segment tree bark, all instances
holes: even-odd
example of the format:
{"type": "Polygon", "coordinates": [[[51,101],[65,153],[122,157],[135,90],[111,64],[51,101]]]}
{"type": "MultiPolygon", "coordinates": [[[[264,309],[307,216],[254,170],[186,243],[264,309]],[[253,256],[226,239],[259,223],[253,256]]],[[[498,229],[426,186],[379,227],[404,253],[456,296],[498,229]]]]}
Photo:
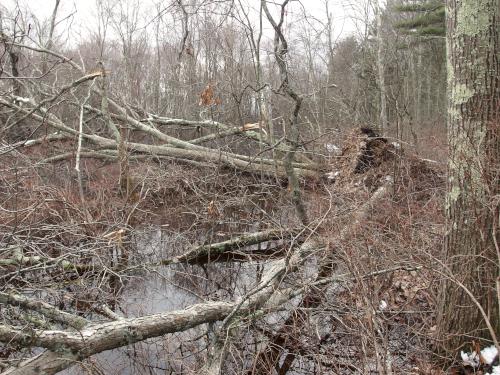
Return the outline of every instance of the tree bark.
{"type": "Polygon", "coordinates": [[[375,0],[375,6],[377,26],[377,62],[378,80],[380,95],[380,105],[379,130],[381,135],[385,135],[387,128],[387,111],[386,96],[385,73],[385,68],[384,49],[382,35],[382,18],[379,0],[375,0]]]}
{"type": "Polygon", "coordinates": [[[495,281],[499,274],[498,224],[499,164],[499,153],[500,61],[499,57],[500,43],[500,0],[449,0],[447,6],[447,47],[448,69],[448,110],[449,176],[446,206],[447,222],[447,233],[445,239],[445,280],[442,285],[438,311],[438,332],[443,340],[438,350],[456,354],[458,349],[472,339],[494,338],[500,331],[500,319],[495,281]]]}

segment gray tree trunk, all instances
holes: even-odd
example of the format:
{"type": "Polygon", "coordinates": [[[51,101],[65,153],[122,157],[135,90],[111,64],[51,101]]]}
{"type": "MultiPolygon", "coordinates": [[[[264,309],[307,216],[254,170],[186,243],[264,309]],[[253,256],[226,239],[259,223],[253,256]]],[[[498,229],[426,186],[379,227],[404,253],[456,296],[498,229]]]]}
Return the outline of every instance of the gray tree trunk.
{"type": "Polygon", "coordinates": [[[385,69],[384,52],[382,34],[382,20],[381,11],[379,3],[379,0],[375,0],[375,6],[377,25],[377,58],[378,80],[379,87],[380,93],[380,112],[379,123],[380,133],[383,134],[387,131],[387,111],[386,96],[385,73],[385,69]]]}
{"type": "Polygon", "coordinates": [[[443,345],[441,349],[456,354],[459,347],[477,338],[491,338],[495,339],[500,330],[498,291],[495,282],[499,274],[498,227],[499,166],[500,78],[500,0],[449,0],[447,6],[447,34],[448,90],[449,178],[446,204],[447,222],[447,232],[445,240],[446,267],[444,272],[445,280],[442,286],[438,318],[438,328],[443,345]]]}

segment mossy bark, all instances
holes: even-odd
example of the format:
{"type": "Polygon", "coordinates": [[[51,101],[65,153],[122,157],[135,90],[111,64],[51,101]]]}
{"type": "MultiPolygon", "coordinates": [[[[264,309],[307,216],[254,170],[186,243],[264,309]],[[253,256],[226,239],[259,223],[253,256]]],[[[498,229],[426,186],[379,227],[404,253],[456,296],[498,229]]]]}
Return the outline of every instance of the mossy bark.
{"type": "Polygon", "coordinates": [[[447,6],[448,110],[448,136],[449,140],[448,190],[446,203],[447,229],[444,246],[446,267],[439,301],[438,316],[438,327],[440,342],[439,349],[449,354],[458,354],[459,348],[476,340],[490,339],[500,333],[499,301],[495,283],[499,274],[498,235],[499,158],[500,88],[500,0],[449,0],[447,6]],[[484,310],[484,315],[465,289],[472,293],[484,310]],[[488,330],[486,320],[492,325],[488,330]]]}

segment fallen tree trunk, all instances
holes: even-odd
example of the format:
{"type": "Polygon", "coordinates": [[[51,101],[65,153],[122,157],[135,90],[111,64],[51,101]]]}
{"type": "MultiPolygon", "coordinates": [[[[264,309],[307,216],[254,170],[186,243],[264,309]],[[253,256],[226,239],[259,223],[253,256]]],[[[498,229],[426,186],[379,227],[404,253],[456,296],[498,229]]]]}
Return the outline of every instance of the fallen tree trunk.
{"type": "MultiPolygon", "coordinates": [[[[221,133],[241,135],[263,145],[270,151],[277,150],[283,155],[287,154],[291,146],[284,140],[271,145],[260,132],[254,131],[255,127],[236,127],[213,121],[199,121],[183,119],[174,119],[148,114],[146,120],[141,120],[137,114],[125,104],[121,105],[110,97],[108,92],[93,84],[89,89],[105,103],[100,110],[87,104],[84,108],[103,117],[108,129],[112,133],[112,137],[84,132],[81,136],[85,139],[95,144],[100,151],[104,149],[116,150],[118,146],[119,133],[116,124],[112,123],[111,119],[117,120],[137,131],[147,134],[157,140],[164,142],[171,147],[157,146],[146,144],[135,144],[128,147],[129,152],[142,152],[147,154],[165,156],[187,160],[209,162],[249,173],[256,173],[272,177],[276,175],[280,178],[288,177],[282,160],[269,159],[258,156],[246,156],[224,151],[207,148],[199,145],[204,140],[185,141],[167,134],[156,128],[153,124],[160,126],[177,125],[185,126],[206,127],[221,133]]],[[[105,79],[106,74],[102,66],[95,72],[88,75],[84,68],[65,56],[50,50],[17,43],[10,41],[5,41],[10,45],[53,56],[68,64],[79,73],[81,77],[65,85],[51,96],[40,99],[38,103],[32,98],[21,98],[29,107],[16,105],[16,97],[10,97],[4,96],[0,98],[0,103],[14,110],[13,124],[27,118],[32,118],[42,124],[46,124],[58,130],[79,137],[79,132],[67,125],[56,116],[53,108],[47,109],[45,104],[50,104],[86,82],[98,77],[105,79]]],[[[292,163],[297,176],[304,178],[313,178],[317,176],[318,166],[313,163],[304,155],[300,153],[295,153],[300,163],[292,163]]]]}
{"type": "MultiPolygon", "coordinates": [[[[184,141],[165,134],[151,126],[149,126],[128,116],[125,116],[112,114],[111,116],[115,117],[121,121],[125,122],[137,129],[145,132],[160,140],[167,142],[167,144],[178,148],[202,152],[215,153],[219,156],[223,154],[235,159],[240,159],[244,161],[272,165],[276,163],[280,165],[285,165],[281,160],[274,161],[270,159],[260,157],[248,156],[227,152],[212,149],[198,145],[200,138],[189,141],[184,141]]],[[[220,127],[224,129],[225,134],[245,134],[249,132],[242,127],[232,127],[215,122],[217,130],[220,127]]],[[[297,162],[292,164],[295,168],[313,169],[317,169],[316,165],[306,158],[305,161],[297,162]]],[[[208,124],[214,122],[206,121],[198,122],[185,120],[172,119],[180,124],[208,124]]],[[[286,153],[288,150],[282,143],[275,145],[264,144],[268,147],[277,148],[286,153]]],[[[87,108],[95,112],[102,114],[100,111],[87,105],[87,108]]],[[[250,138],[256,140],[254,136],[250,138]]],[[[212,135],[217,137],[216,133],[212,135]]],[[[254,132],[257,136],[259,134],[254,132]]],[[[212,136],[206,136],[211,138],[212,136]]]]}
{"type": "MultiPolygon", "coordinates": [[[[281,240],[285,242],[288,239],[300,245],[305,234],[298,229],[293,229],[285,231],[281,229],[271,229],[269,230],[247,234],[228,240],[207,245],[197,246],[181,255],[162,260],[153,264],[149,264],[149,266],[164,266],[183,263],[192,264],[201,264],[210,262],[227,260],[229,259],[233,260],[251,261],[253,257],[275,257],[282,255],[283,251],[277,251],[277,247],[273,247],[265,250],[256,250],[244,249],[250,246],[269,241],[281,240]]],[[[14,272],[28,272],[33,271],[31,266],[43,266],[44,271],[52,268],[61,270],[63,272],[99,272],[105,269],[101,264],[97,264],[92,262],[88,264],[82,264],[71,262],[64,256],[53,258],[45,256],[25,256],[20,246],[14,246],[5,250],[8,255],[4,259],[0,259],[0,267],[21,267],[14,272]]],[[[124,271],[123,264],[116,267],[109,267],[110,270],[114,272],[124,271]]],[[[0,294],[0,303],[7,303],[5,299],[0,294]]],[[[2,275],[2,278],[10,277],[8,273],[7,275],[2,275]]]]}
{"type": "MultiPolygon", "coordinates": [[[[298,341],[300,337],[296,337],[290,334],[290,326],[299,331],[302,331],[303,326],[307,319],[308,310],[318,307],[324,302],[324,291],[327,285],[323,285],[320,287],[312,287],[302,298],[296,309],[292,311],[284,323],[282,327],[259,352],[254,360],[254,364],[248,372],[249,375],[272,373],[274,368],[280,374],[286,374],[295,360],[297,349],[300,345],[298,341]],[[285,352],[288,352],[283,362],[280,367],[280,360],[285,352]]],[[[369,214],[372,207],[380,202],[390,191],[392,184],[392,178],[386,177],[386,183],[377,190],[366,203],[361,206],[353,215],[347,226],[342,229],[337,241],[339,243],[344,243],[359,227],[362,222],[369,214]]],[[[321,262],[314,283],[330,278],[335,270],[335,257],[337,254],[334,248],[328,249],[328,255],[321,262]]]]}
{"type": "MultiPolygon", "coordinates": [[[[140,317],[123,319],[97,324],[89,324],[78,331],[58,330],[38,330],[34,329],[26,330],[22,328],[4,325],[0,325],[0,341],[5,342],[24,344],[30,343],[48,349],[41,354],[22,362],[16,367],[10,368],[1,373],[5,375],[37,375],[41,373],[47,375],[52,375],[94,354],[170,333],[183,331],[202,324],[223,320],[230,315],[251,313],[265,306],[277,289],[280,282],[286,274],[295,270],[311,252],[322,246],[316,242],[312,240],[305,242],[300,248],[292,252],[290,257],[273,262],[262,278],[258,285],[249,293],[235,302],[211,302],[193,305],[185,309],[140,317]]],[[[284,298],[280,300],[281,304],[285,302],[284,298]]]]}
{"type": "MultiPolygon", "coordinates": [[[[199,127],[205,127],[219,133],[214,133],[214,135],[221,134],[222,136],[235,135],[240,135],[250,139],[267,147],[286,153],[291,145],[279,142],[275,144],[267,142],[260,132],[257,132],[246,126],[240,127],[236,127],[210,120],[197,121],[191,120],[166,118],[153,115],[151,115],[152,121],[154,123],[167,126],[172,125],[199,127]]],[[[309,164],[313,162],[303,154],[297,153],[297,159],[301,162],[309,164]]],[[[198,139],[196,143],[199,143],[205,141],[203,137],[198,139]]],[[[212,135],[207,135],[207,140],[211,139],[212,135]]]]}
{"type": "MultiPolygon", "coordinates": [[[[241,155],[219,150],[215,150],[175,138],[128,116],[123,115],[111,114],[111,116],[122,121],[136,129],[150,135],[156,139],[168,143],[163,145],[128,142],[124,145],[127,151],[133,154],[140,153],[155,156],[161,156],[201,162],[210,162],[216,165],[220,164],[229,168],[249,173],[257,173],[269,176],[277,176],[283,179],[287,177],[284,162],[271,160],[266,158],[241,155]]],[[[66,125],[52,113],[48,112],[44,107],[37,105],[32,109],[19,106],[4,98],[0,98],[0,103],[11,108],[24,115],[46,124],[58,130],[79,137],[79,132],[66,125]],[[36,114],[38,110],[42,114],[36,114]]],[[[105,150],[114,152],[118,147],[117,140],[93,134],[82,133],[82,137],[96,145],[100,152],[105,150]]],[[[301,178],[316,178],[318,166],[310,163],[292,163],[295,173],[301,178]]],[[[87,106],[86,108],[103,115],[100,110],[87,106]]],[[[93,154],[86,154],[87,158],[93,154]]],[[[95,153],[96,157],[103,157],[95,153]]]]}
{"type": "Polygon", "coordinates": [[[241,249],[253,245],[259,244],[267,241],[292,239],[297,242],[301,239],[295,237],[302,232],[298,229],[293,229],[288,231],[284,231],[280,229],[272,229],[270,230],[243,235],[236,238],[221,242],[208,245],[204,245],[196,247],[189,251],[181,255],[160,261],[158,265],[167,265],[181,263],[197,263],[215,260],[219,257],[230,254],[241,254],[241,249]]]}
{"type": "Polygon", "coordinates": [[[26,296],[14,293],[6,293],[0,292],[0,304],[7,304],[13,306],[18,306],[24,309],[38,312],[52,320],[69,326],[78,329],[85,327],[89,322],[84,318],[62,311],[43,301],[26,297],[26,296]]]}

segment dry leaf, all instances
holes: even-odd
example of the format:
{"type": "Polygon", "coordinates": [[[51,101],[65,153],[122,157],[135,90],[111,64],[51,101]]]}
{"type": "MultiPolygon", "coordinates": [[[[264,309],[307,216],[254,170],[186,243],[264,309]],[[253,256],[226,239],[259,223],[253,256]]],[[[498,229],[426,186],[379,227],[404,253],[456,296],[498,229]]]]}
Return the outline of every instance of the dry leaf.
{"type": "Polygon", "coordinates": [[[214,96],[214,91],[212,86],[213,85],[209,83],[205,88],[200,97],[199,105],[202,106],[207,106],[218,105],[222,104],[222,100],[221,99],[217,97],[216,99],[214,96]]]}
{"type": "Polygon", "coordinates": [[[211,106],[209,105],[213,104],[213,90],[211,84],[208,84],[205,88],[200,97],[200,100],[199,105],[202,106],[211,106]]]}
{"type": "Polygon", "coordinates": [[[217,217],[219,214],[219,212],[216,206],[214,201],[210,201],[209,205],[208,203],[207,212],[209,217],[217,217]]]}

